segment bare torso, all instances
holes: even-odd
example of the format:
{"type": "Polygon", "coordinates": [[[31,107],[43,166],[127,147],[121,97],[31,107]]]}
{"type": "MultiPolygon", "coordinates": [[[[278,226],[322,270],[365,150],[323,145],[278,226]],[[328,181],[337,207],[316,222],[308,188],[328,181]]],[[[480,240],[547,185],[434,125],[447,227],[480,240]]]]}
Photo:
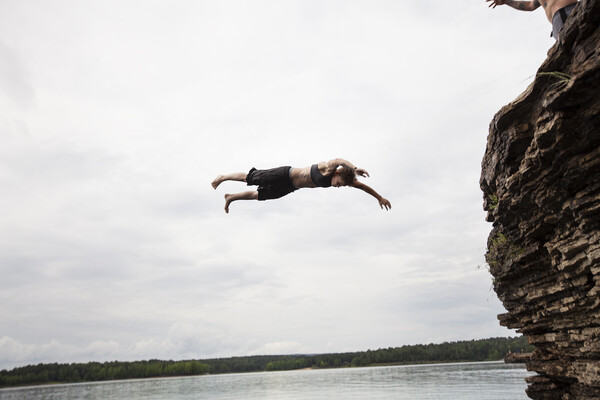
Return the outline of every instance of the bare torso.
{"type": "Polygon", "coordinates": [[[550,22],[552,22],[552,18],[555,13],[562,8],[577,2],[577,0],[538,0],[544,9],[547,17],[550,22]]]}
{"type": "MultiPolygon", "coordinates": [[[[311,166],[300,168],[292,168],[290,172],[292,183],[296,188],[315,188],[316,186],[313,182],[310,174],[311,166]]],[[[328,176],[327,166],[327,162],[318,162],[319,171],[324,175],[328,176]]]]}

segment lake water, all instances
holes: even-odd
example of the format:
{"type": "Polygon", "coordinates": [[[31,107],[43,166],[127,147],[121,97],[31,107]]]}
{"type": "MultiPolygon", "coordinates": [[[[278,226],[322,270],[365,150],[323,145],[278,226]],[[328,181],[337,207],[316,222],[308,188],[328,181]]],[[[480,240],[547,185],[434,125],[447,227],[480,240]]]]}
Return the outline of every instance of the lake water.
{"type": "Polygon", "coordinates": [[[174,378],[163,378],[92,383],[43,386],[0,390],[0,400],[25,399],[29,400],[100,399],[150,399],[154,400],[175,399],[248,400],[283,399],[353,399],[370,400],[389,399],[484,400],[527,399],[525,377],[532,375],[522,365],[508,364],[501,362],[467,363],[335,369],[214,375],[174,378]]]}

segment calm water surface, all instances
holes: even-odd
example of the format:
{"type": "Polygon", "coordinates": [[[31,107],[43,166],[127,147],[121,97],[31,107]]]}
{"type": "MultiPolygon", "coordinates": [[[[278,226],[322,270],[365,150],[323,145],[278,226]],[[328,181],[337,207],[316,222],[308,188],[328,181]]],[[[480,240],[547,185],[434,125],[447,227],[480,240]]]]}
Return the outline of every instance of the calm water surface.
{"type": "Polygon", "coordinates": [[[30,400],[97,399],[209,399],[213,400],[294,399],[364,399],[375,400],[386,399],[487,400],[526,399],[524,378],[532,374],[521,365],[512,365],[501,362],[471,363],[316,370],[213,375],[178,378],[166,378],[45,386],[0,390],[0,400],[26,399],[30,400]]]}

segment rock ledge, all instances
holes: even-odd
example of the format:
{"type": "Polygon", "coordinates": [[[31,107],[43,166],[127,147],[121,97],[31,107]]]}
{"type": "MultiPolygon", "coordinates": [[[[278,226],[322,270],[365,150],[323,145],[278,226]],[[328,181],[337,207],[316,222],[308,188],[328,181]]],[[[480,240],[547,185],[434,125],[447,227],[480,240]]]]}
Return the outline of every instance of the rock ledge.
{"type": "Polygon", "coordinates": [[[508,312],[498,316],[501,324],[526,335],[536,348],[526,366],[539,374],[528,379],[527,395],[534,399],[600,399],[600,0],[581,0],[561,32],[561,41],[551,48],[534,81],[522,95],[498,112],[491,123],[486,152],[483,159],[480,185],[484,195],[484,208],[488,213],[486,219],[494,225],[489,237],[486,259],[494,279],[494,289],[508,312]]]}

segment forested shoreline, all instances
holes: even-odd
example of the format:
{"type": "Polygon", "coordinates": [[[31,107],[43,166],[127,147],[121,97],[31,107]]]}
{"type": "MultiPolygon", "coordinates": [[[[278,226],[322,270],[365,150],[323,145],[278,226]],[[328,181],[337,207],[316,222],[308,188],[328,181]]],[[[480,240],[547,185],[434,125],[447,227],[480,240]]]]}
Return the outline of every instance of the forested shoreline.
{"type": "Polygon", "coordinates": [[[414,345],[358,352],[306,355],[249,356],[199,360],[168,361],[158,360],[123,362],[117,361],[62,364],[58,363],[31,365],[0,371],[0,387],[62,383],[86,382],[125,379],[184,376],[208,374],[234,373],[291,370],[309,368],[327,368],[360,367],[380,365],[451,362],[486,361],[500,360],[509,352],[532,351],[533,347],[528,344],[526,338],[522,336],[513,338],[496,338],[422,345],[414,345]]]}

